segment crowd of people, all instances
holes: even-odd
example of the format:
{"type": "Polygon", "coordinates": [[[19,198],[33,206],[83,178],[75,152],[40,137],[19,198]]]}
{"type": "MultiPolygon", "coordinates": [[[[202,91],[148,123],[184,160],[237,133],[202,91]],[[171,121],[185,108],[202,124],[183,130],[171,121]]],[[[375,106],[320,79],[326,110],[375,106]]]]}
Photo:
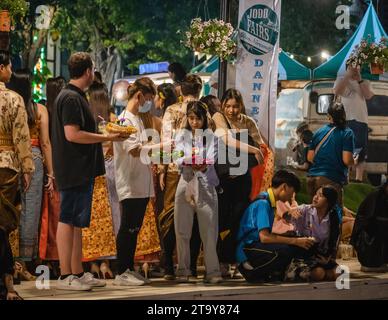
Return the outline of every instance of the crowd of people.
{"type": "MultiPolygon", "coordinates": [[[[200,274],[196,267],[203,262],[205,269],[204,282],[215,285],[227,278],[243,278],[249,282],[270,281],[274,279],[311,281],[332,280],[336,279],[336,256],[340,239],[347,221],[353,223],[355,218],[345,216],[343,205],[343,188],[348,178],[348,168],[354,164],[354,132],[347,126],[344,104],[334,101],[328,109],[329,123],[313,134],[304,127],[300,130],[303,160],[299,169],[307,171],[307,186],[311,204],[298,205],[294,200],[301,187],[300,179],[292,172],[285,170],[274,171],[274,153],[262,137],[255,120],[246,115],[242,94],[234,88],[226,90],[220,101],[215,95],[201,97],[202,79],[194,74],[186,74],[178,63],[170,64],[169,71],[174,83],[156,86],[150,78],[142,77],[128,85],[125,108],[118,116],[114,113],[106,86],[94,71],[94,64],[89,54],[82,52],[72,54],[68,62],[70,78],[68,84],[61,76],[47,80],[47,100],[42,104],[33,102],[30,70],[17,70],[12,74],[9,52],[0,51],[0,278],[0,297],[8,299],[21,299],[13,285],[18,279],[33,280],[36,266],[46,264],[57,281],[56,289],[86,291],[106,285],[105,279],[112,278],[115,286],[137,286],[149,284],[153,276],[159,275],[170,281],[189,282],[200,274]],[[137,131],[129,136],[118,133],[109,133],[106,129],[107,122],[116,122],[121,126],[133,126],[137,131]]],[[[365,200],[375,204],[376,212],[370,217],[367,203],[361,206],[352,240],[356,249],[365,250],[363,242],[371,228],[380,228],[370,219],[387,219],[382,213],[386,207],[388,190],[386,186],[365,200]]],[[[365,267],[382,267],[387,261],[388,251],[385,238],[376,240],[375,246],[382,246],[382,253],[371,265],[366,252],[360,260],[365,267]]],[[[385,232],[375,231],[383,237],[385,232]]]]}

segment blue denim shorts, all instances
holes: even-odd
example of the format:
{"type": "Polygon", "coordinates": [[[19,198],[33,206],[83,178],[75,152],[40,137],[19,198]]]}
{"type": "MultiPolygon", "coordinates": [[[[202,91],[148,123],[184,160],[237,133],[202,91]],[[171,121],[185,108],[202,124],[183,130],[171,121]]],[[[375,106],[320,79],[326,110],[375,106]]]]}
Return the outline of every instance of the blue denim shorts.
{"type": "Polygon", "coordinates": [[[90,223],[92,204],[94,182],[84,185],[75,187],[60,191],[60,214],[59,221],[62,223],[71,225],[75,227],[81,228],[85,228],[89,227],[90,223]]]}

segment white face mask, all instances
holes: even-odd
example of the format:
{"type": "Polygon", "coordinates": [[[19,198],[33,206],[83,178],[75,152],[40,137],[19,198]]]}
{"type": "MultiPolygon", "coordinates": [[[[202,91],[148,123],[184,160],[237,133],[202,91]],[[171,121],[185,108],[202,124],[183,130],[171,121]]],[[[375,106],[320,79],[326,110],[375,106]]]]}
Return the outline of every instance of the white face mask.
{"type": "Polygon", "coordinates": [[[152,106],[152,101],[148,100],[146,100],[144,104],[139,106],[139,112],[141,113],[145,113],[150,111],[152,106]]]}

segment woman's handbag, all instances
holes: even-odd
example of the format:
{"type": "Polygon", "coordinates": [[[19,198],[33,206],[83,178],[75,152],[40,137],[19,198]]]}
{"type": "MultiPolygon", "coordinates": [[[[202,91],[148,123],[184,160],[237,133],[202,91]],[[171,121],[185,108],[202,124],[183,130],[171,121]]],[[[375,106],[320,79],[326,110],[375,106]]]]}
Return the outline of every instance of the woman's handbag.
{"type": "MultiPolygon", "coordinates": [[[[219,163],[220,156],[215,164],[215,167],[217,174],[220,179],[230,176],[231,168],[239,168],[240,164],[237,159],[240,157],[241,152],[237,149],[233,151],[229,151],[230,146],[226,145],[220,138],[219,147],[219,154],[225,155],[225,163],[219,163]],[[233,161],[230,160],[233,159],[233,161]]],[[[248,170],[258,165],[258,162],[254,154],[247,153],[248,163],[248,170]]],[[[252,137],[248,134],[248,144],[251,146],[255,146],[255,143],[252,137]]],[[[221,113],[225,120],[228,126],[228,130],[232,130],[231,126],[225,116],[221,113]]],[[[241,141],[241,136],[240,132],[236,132],[235,139],[241,141]]]]}

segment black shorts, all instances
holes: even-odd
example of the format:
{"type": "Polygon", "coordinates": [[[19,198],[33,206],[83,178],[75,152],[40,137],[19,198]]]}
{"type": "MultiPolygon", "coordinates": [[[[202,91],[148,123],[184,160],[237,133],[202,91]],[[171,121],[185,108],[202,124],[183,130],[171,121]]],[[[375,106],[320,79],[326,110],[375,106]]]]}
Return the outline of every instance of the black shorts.
{"type": "Polygon", "coordinates": [[[348,127],[353,131],[355,138],[355,148],[357,149],[361,149],[358,160],[360,162],[364,162],[367,157],[368,135],[368,125],[365,123],[359,122],[355,120],[351,120],[347,121],[347,123],[348,127]]]}

